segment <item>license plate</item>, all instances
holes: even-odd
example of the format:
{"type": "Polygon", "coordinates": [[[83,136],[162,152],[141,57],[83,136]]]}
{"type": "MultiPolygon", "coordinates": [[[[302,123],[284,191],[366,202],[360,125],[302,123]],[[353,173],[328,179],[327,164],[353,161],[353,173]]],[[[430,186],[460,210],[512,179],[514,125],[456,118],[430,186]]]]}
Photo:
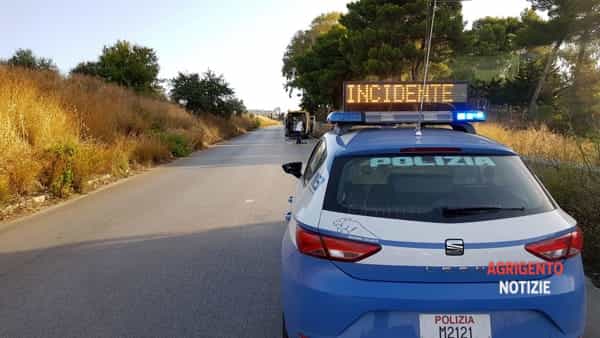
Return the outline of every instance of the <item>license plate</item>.
{"type": "Polygon", "coordinates": [[[486,314],[419,314],[420,332],[420,338],[491,338],[491,331],[490,316],[486,314]]]}

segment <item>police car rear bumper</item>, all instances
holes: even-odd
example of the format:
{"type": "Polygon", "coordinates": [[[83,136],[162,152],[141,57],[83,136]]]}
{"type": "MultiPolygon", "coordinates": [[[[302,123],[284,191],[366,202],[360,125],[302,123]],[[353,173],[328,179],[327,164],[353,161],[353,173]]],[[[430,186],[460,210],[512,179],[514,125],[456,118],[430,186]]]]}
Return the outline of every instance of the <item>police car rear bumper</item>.
{"type": "Polygon", "coordinates": [[[406,283],[365,281],[352,278],[340,270],[329,261],[311,257],[300,254],[286,235],[282,246],[282,293],[284,314],[287,328],[290,337],[329,338],[336,337],[419,338],[419,313],[477,313],[490,315],[493,338],[544,337],[582,337],[585,324],[585,288],[581,260],[577,258],[569,260],[562,275],[548,278],[552,284],[552,294],[543,296],[535,295],[500,295],[498,283],[406,283]]]}

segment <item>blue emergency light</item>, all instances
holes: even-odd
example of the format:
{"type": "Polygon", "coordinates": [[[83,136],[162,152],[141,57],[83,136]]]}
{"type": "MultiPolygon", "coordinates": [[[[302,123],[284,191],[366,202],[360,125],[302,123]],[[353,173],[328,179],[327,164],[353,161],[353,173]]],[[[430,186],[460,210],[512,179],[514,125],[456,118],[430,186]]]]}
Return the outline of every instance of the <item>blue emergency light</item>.
{"type": "Polygon", "coordinates": [[[454,115],[454,121],[457,122],[482,122],[486,121],[486,113],[482,111],[478,110],[469,110],[467,111],[455,111],[453,115],[454,115]]]}
{"type": "Polygon", "coordinates": [[[342,112],[336,111],[338,112],[332,112],[328,115],[327,120],[328,122],[333,124],[340,123],[353,123],[359,124],[364,122],[364,113],[358,112],[342,112]]]}

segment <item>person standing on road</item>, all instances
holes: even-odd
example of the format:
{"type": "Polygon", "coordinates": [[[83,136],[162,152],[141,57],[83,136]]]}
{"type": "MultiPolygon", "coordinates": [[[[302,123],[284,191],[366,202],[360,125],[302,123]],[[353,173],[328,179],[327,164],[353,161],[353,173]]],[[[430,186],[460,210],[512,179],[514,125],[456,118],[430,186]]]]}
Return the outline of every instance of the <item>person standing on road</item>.
{"type": "Polygon", "coordinates": [[[294,128],[295,134],[296,132],[296,144],[302,144],[302,133],[304,128],[304,124],[302,120],[300,119],[296,124],[294,128]]]}

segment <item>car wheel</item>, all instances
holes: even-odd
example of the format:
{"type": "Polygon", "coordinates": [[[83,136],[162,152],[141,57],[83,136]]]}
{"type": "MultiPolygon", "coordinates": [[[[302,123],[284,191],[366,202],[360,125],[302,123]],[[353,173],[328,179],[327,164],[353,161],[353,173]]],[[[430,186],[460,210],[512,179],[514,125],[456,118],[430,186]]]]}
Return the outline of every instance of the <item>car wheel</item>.
{"type": "Polygon", "coordinates": [[[283,315],[282,316],[282,338],[289,338],[289,336],[287,332],[285,321],[285,319],[283,315]]]}

